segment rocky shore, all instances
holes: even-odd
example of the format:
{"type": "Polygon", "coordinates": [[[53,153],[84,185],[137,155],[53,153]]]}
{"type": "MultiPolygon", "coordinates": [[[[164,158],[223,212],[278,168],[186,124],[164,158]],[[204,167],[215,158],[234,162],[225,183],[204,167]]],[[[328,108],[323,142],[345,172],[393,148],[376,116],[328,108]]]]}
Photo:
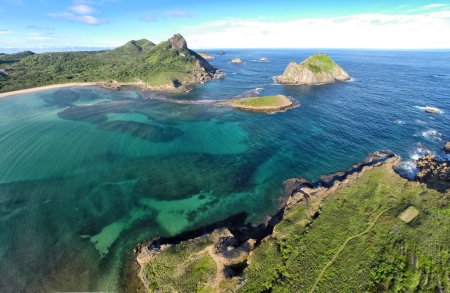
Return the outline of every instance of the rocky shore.
{"type": "Polygon", "coordinates": [[[274,229],[283,218],[286,211],[297,205],[307,205],[309,213],[309,221],[313,221],[319,212],[322,201],[330,194],[343,184],[347,185],[367,171],[375,167],[388,163],[393,166],[398,160],[392,152],[380,151],[371,154],[361,162],[354,165],[347,170],[320,177],[319,181],[314,183],[304,178],[294,178],[284,181],[284,194],[281,198],[280,208],[278,212],[263,222],[257,225],[245,224],[246,214],[239,214],[222,221],[194,231],[188,232],[176,237],[168,238],[156,238],[139,244],[135,249],[135,258],[139,268],[138,274],[146,288],[158,288],[158,284],[150,279],[146,266],[164,256],[166,251],[173,248],[184,255],[183,259],[201,258],[206,257],[213,259],[217,265],[215,277],[211,281],[216,288],[226,280],[233,279],[234,285],[239,286],[240,276],[247,264],[254,248],[258,246],[265,238],[274,233],[274,229]]]}

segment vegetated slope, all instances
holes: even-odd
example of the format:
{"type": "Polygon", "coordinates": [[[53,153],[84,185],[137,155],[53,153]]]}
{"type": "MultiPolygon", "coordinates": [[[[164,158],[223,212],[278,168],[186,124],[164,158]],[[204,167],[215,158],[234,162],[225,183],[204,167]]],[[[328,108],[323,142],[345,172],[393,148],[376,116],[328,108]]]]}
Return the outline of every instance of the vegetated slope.
{"type": "Polygon", "coordinates": [[[369,169],[328,189],[323,187],[315,188],[303,187],[290,198],[282,220],[275,227],[273,233],[256,246],[253,239],[241,242],[225,228],[216,230],[210,234],[162,247],[160,252],[149,250],[144,245],[137,258],[141,266],[140,276],[147,291],[160,290],[166,292],[290,292],[448,292],[450,267],[450,222],[449,193],[441,193],[416,182],[407,181],[393,172],[394,160],[369,169]],[[409,213],[410,223],[405,223],[405,214],[412,210],[418,211],[418,215],[409,213]]]}
{"type": "Polygon", "coordinates": [[[409,182],[394,174],[390,167],[386,165],[369,171],[349,186],[338,189],[332,196],[326,199],[318,217],[309,224],[307,205],[295,206],[286,212],[283,221],[276,227],[273,235],[262,243],[255,251],[245,272],[245,285],[240,289],[244,292],[311,292],[315,281],[318,281],[314,292],[355,292],[406,291],[449,292],[450,247],[450,210],[448,205],[449,193],[443,194],[413,182],[409,182]],[[408,225],[397,217],[410,206],[414,206],[421,213],[408,225]],[[333,262],[327,267],[342,245],[351,238],[333,262]],[[375,224],[368,232],[361,235],[371,224],[375,224]],[[325,267],[322,278],[316,279],[325,267]]]}
{"type": "Polygon", "coordinates": [[[157,45],[147,40],[130,41],[124,45],[113,50],[77,52],[62,52],[35,54],[31,52],[23,52],[15,54],[0,54],[0,92],[4,92],[21,89],[53,84],[73,82],[101,82],[114,80],[120,83],[141,82],[151,87],[168,85],[168,89],[182,88],[213,78],[216,71],[209,63],[196,53],[188,48],[185,39],[180,35],[175,35],[170,39],[157,45]]]}

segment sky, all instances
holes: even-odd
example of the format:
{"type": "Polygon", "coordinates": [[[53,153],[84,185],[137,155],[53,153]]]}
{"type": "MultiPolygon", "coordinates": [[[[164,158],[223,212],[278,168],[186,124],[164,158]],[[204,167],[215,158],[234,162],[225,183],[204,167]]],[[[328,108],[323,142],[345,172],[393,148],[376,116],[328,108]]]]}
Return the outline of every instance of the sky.
{"type": "Polygon", "coordinates": [[[385,0],[381,1],[363,0],[356,1],[340,0],[261,0],[257,1],[249,0],[192,1],[168,0],[159,1],[147,0],[62,0],[58,1],[42,0],[0,0],[0,48],[54,48],[77,47],[115,47],[123,44],[132,39],[148,39],[156,43],[167,39],[176,33],[182,33],[191,48],[361,48],[384,49],[450,49],[450,0],[444,1],[437,0],[425,1],[399,1],[385,0]]]}

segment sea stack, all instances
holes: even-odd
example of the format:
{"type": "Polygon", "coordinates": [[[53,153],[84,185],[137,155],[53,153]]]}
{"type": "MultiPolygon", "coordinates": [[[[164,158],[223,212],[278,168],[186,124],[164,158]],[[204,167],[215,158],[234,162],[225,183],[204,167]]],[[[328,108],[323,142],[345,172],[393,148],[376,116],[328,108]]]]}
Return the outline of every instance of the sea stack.
{"type": "Polygon", "coordinates": [[[239,58],[235,58],[230,61],[230,62],[234,64],[240,64],[244,62],[239,58]]]}
{"type": "Polygon", "coordinates": [[[333,83],[337,81],[342,81],[349,80],[351,76],[337,64],[327,55],[322,53],[310,56],[299,64],[293,61],[289,64],[282,75],[276,77],[276,81],[281,84],[302,85],[316,85],[333,83]]]}

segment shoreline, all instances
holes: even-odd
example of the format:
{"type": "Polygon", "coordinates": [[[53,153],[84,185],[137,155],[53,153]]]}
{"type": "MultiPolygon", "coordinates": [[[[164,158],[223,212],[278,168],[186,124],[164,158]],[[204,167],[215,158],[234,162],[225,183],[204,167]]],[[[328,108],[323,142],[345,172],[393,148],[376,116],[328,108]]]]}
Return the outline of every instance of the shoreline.
{"type": "MultiPolygon", "coordinates": [[[[169,93],[181,93],[188,92],[196,85],[202,84],[205,82],[189,82],[184,85],[177,87],[171,84],[165,84],[154,86],[148,84],[142,81],[130,82],[104,81],[99,81],[97,82],[82,82],[66,83],[49,85],[17,90],[1,93],[0,94],[0,98],[3,98],[16,95],[32,93],[52,89],[56,89],[70,87],[81,87],[94,86],[115,91],[122,89],[124,87],[135,87],[141,91],[169,93]]],[[[218,78],[222,77],[212,77],[210,80],[218,78]]]]}
{"type": "MultiPolygon", "coordinates": [[[[280,206],[277,212],[270,216],[264,221],[257,223],[246,223],[245,219],[246,217],[245,213],[236,214],[231,216],[224,220],[217,222],[171,237],[157,237],[138,243],[133,250],[135,275],[141,280],[143,289],[149,284],[144,276],[144,272],[145,264],[152,260],[159,253],[169,247],[183,243],[187,243],[194,242],[205,237],[210,238],[210,237],[219,239],[224,237],[233,243],[233,249],[241,250],[246,247],[244,254],[246,260],[251,255],[253,250],[261,244],[261,242],[274,233],[274,229],[284,218],[285,212],[294,206],[307,202],[316,208],[315,213],[311,213],[310,222],[314,220],[322,202],[328,195],[344,184],[348,184],[354,180],[360,177],[367,171],[379,166],[388,164],[392,167],[398,163],[400,159],[394,153],[387,151],[378,151],[367,155],[363,160],[342,171],[321,176],[319,180],[314,182],[304,178],[292,178],[288,179],[283,182],[284,190],[280,197],[280,206]]],[[[213,241],[213,245],[222,246],[218,241],[213,241]]],[[[236,259],[230,258],[230,262],[236,259]]]]}
{"type": "Polygon", "coordinates": [[[79,82],[75,83],[70,83],[58,84],[42,86],[31,88],[12,91],[8,92],[0,93],[0,98],[3,98],[16,95],[31,93],[52,89],[56,89],[68,87],[78,87],[93,86],[97,86],[100,84],[97,82],[79,82]]]}

